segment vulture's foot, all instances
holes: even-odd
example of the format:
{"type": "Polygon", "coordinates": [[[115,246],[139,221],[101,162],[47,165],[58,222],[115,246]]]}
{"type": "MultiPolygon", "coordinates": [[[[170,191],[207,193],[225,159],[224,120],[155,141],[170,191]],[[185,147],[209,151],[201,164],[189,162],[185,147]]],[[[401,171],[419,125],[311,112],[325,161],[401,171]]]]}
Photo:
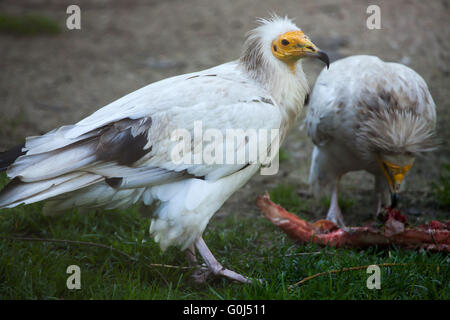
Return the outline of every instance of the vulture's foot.
{"type": "Polygon", "coordinates": [[[195,270],[192,276],[196,282],[204,282],[209,275],[220,276],[243,283],[251,283],[254,281],[249,278],[239,274],[231,270],[224,268],[216,259],[211,252],[202,238],[196,239],[195,245],[206,264],[196,270],[195,270]]]}
{"type": "Polygon", "coordinates": [[[208,278],[212,273],[212,271],[205,265],[207,264],[202,264],[202,265],[197,267],[193,272],[191,275],[191,279],[192,278],[194,282],[199,283],[205,283],[208,278]]]}
{"type": "Polygon", "coordinates": [[[326,219],[333,222],[343,229],[346,229],[346,226],[344,222],[343,216],[339,208],[337,207],[332,208],[331,206],[329,211],[328,211],[326,219]]]}
{"type": "Polygon", "coordinates": [[[212,273],[212,271],[208,268],[209,267],[205,264],[200,265],[195,253],[196,249],[194,244],[192,244],[186,251],[186,256],[188,260],[190,266],[195,267],[194,271],[193,272],[190,277],[194,282],[199,283],[205,283],[207,279],[212,273]]]}

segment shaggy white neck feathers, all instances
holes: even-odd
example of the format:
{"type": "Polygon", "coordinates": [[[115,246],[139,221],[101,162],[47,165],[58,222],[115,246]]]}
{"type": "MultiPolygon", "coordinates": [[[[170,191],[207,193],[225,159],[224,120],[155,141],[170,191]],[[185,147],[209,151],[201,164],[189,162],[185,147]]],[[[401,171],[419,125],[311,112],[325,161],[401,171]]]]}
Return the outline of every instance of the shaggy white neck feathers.
{"type": "Polygon", "coordinates": [[[289,125],[293,123],[302,110],[306,96],[309,91],[309,86],[301,65],[301,60],[298,61],[294,70],[290,69],[287,65],[273,56],[271,49],[272,41],[285,32],[300,30],[292,21],[287,18],[274,17],[268,20],[262,19],[259,20],[260,25],[248,33],[240,63],[252,79],[258,82],[265,87],[276,101],[282,107],[282,111],[289,125]]]}

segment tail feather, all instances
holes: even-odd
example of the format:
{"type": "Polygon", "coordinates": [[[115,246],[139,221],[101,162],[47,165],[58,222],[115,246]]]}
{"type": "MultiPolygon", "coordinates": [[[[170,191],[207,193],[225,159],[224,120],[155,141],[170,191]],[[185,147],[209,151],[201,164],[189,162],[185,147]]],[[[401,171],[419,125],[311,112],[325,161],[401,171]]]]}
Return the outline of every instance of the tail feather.
{"type": "Polygon", "coordinates": [[[6,171],[9,166],[19,157],[27,153],[21,150],[24,148],[25,144],[21,144],[21,145],[16,146],[4,152],[0,152],[0,172],[5,171],[6,171]]]}
{"type": "Polygon", "coordinates": [[[7,173],[9,177],[20,177],[21,180],[25,182],[33,182],[56,178],[56,177],[76,171],[78,169],[90,164],[96,160],[95,149],[95,142],[89,141],[86,142],[78,143],[53,151],[40,154],[27,155],[16,160],[13,164],[9,166],[7,173]]]}
{"type": "Polygon", "coordinates": [[[104,178],[98,175],[85,173],[71,173],[51,179],[35,182],[25,183],[16,178],[11,181],[5,188],[0,191],[0,208],[10,208],[22,204],[29,204],[50,198],[94,184],[103,180],[104,178]]]}
{"type": "MultiPolygon", "coordinates": [[[[140,199],[146,189],[145,188],[135,189],[130,189],[118,190],[111,187],[105,182],[100,182],[84,188],[53,198],[45,204],[43,213],[46,215],[55,215],[74,207],[91,209],[101,207],[107,209],[124,208],[134,204],[140,199]]],[[[148,204],[152,203],[148,200],[148,204]]]]}

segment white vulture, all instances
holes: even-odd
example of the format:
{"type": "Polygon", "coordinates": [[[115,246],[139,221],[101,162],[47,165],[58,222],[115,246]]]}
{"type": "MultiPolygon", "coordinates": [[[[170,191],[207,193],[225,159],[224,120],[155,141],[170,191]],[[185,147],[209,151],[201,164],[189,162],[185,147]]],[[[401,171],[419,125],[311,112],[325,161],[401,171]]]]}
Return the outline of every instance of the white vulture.
{"type": "Polygon", "coordinates": [[[379,214],[383,206],[388,204],[390,194],[391,207],[395,207],[403,179],[412,166],[417,155],[432,150],[437,146],[434,136],[436,117],[435,105],[425,82],[415,71],[401,64],[384,62],[377,57],[361,55],[345,58],[334,62],[326,72],[322,71],[317,79],[311,94],[305,123],[308,135],[315,145],[312,156],[309,181],[315,194],[319,193],[324,186],[332,186],[331,202],[326,218],[344,227],[342,214],[338,205],[338,185],[341,177],[349,171],[365,170],[374,175],[377,200],[376,214],[379,214]]]}
{"type": "MultiPolygon", "coordinates": [[[[181,128],[194,136],[194,122],[201,121],[203,129],[214,128],[224,134],[227,129],[250,129],[277,129],[282,140],[301,111],[309,89],[301,63],[303,57],[316,57],[329,65],[328,56],[317,48],[301,30],[288,18],[274,17],[268,20],[260,19],[260,25],[249,33],[240,59],[202,71],[173,77],[151,84],[112,102],[76,124],[63,126],[40,136],[28,137],[24,145],[2,153],[0,166],[12,180],[0,193],[0,209],[45,200],[44,213],[51,214],[75,207],[112,209],[124,208],[139,202],[156,205],[151,221],[150,234],[163,250],[172,245],[182,247],[192,259],[196,247],[209,269],[204,273],[224,276],[244,283],[249,279],[223,267],[214,257],[202,239],[202,235],[211,217],[235,191],[242,187],[261,167],[261,161],[232,164],[213,164],[181,162],[174,161],[172,152],[179,142],[171,135],[181,128]]],[[[200,141],[203,147],[198,149],[195,141],[187,141],[188,150],[183,159],[194,157],[210,143],[206,138],[200,141]]],[[[237,153],[239,145],[230,152],[237,153]]]]}

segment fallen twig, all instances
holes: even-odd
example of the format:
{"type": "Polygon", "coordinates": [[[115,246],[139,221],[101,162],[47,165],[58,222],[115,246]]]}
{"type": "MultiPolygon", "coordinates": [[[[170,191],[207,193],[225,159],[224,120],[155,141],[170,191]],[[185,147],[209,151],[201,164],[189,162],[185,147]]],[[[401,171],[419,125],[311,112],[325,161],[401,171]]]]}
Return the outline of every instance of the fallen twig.
{"type": "MultiPolygon", "coordinates": [[[[298,286],[310,280],[318,277],[321,276],[329,274],[333,274],[342,272],[359,270],[363,269],[367,269],[370,265],[365,265],[363,266],[351,267],[339,269],[329,270],[331,271],[321,272],[307,277],[294,284],[289,286],[288,289],[290,290],[297,286],[298,286]]],[[[410,265],[412,264],[400,263],[385,263],[381,264],[375,264],[380,267],[401,266],[405,266],[410,265]]]]}
{"type": "MultiPolygon", "coordinates": [[[[287,254],[280,256],[283,257],[299,256],[316,255],[323,253],[327,254],[331,254],[330,252],[326,251],[316,251],[314,252],[303,252],[287,254]]],[[[277,257],[278,258],[280,257],[278,256],[261,256],[263,257],[258,257],[254,259],[260,260],[277,257]]]]}

